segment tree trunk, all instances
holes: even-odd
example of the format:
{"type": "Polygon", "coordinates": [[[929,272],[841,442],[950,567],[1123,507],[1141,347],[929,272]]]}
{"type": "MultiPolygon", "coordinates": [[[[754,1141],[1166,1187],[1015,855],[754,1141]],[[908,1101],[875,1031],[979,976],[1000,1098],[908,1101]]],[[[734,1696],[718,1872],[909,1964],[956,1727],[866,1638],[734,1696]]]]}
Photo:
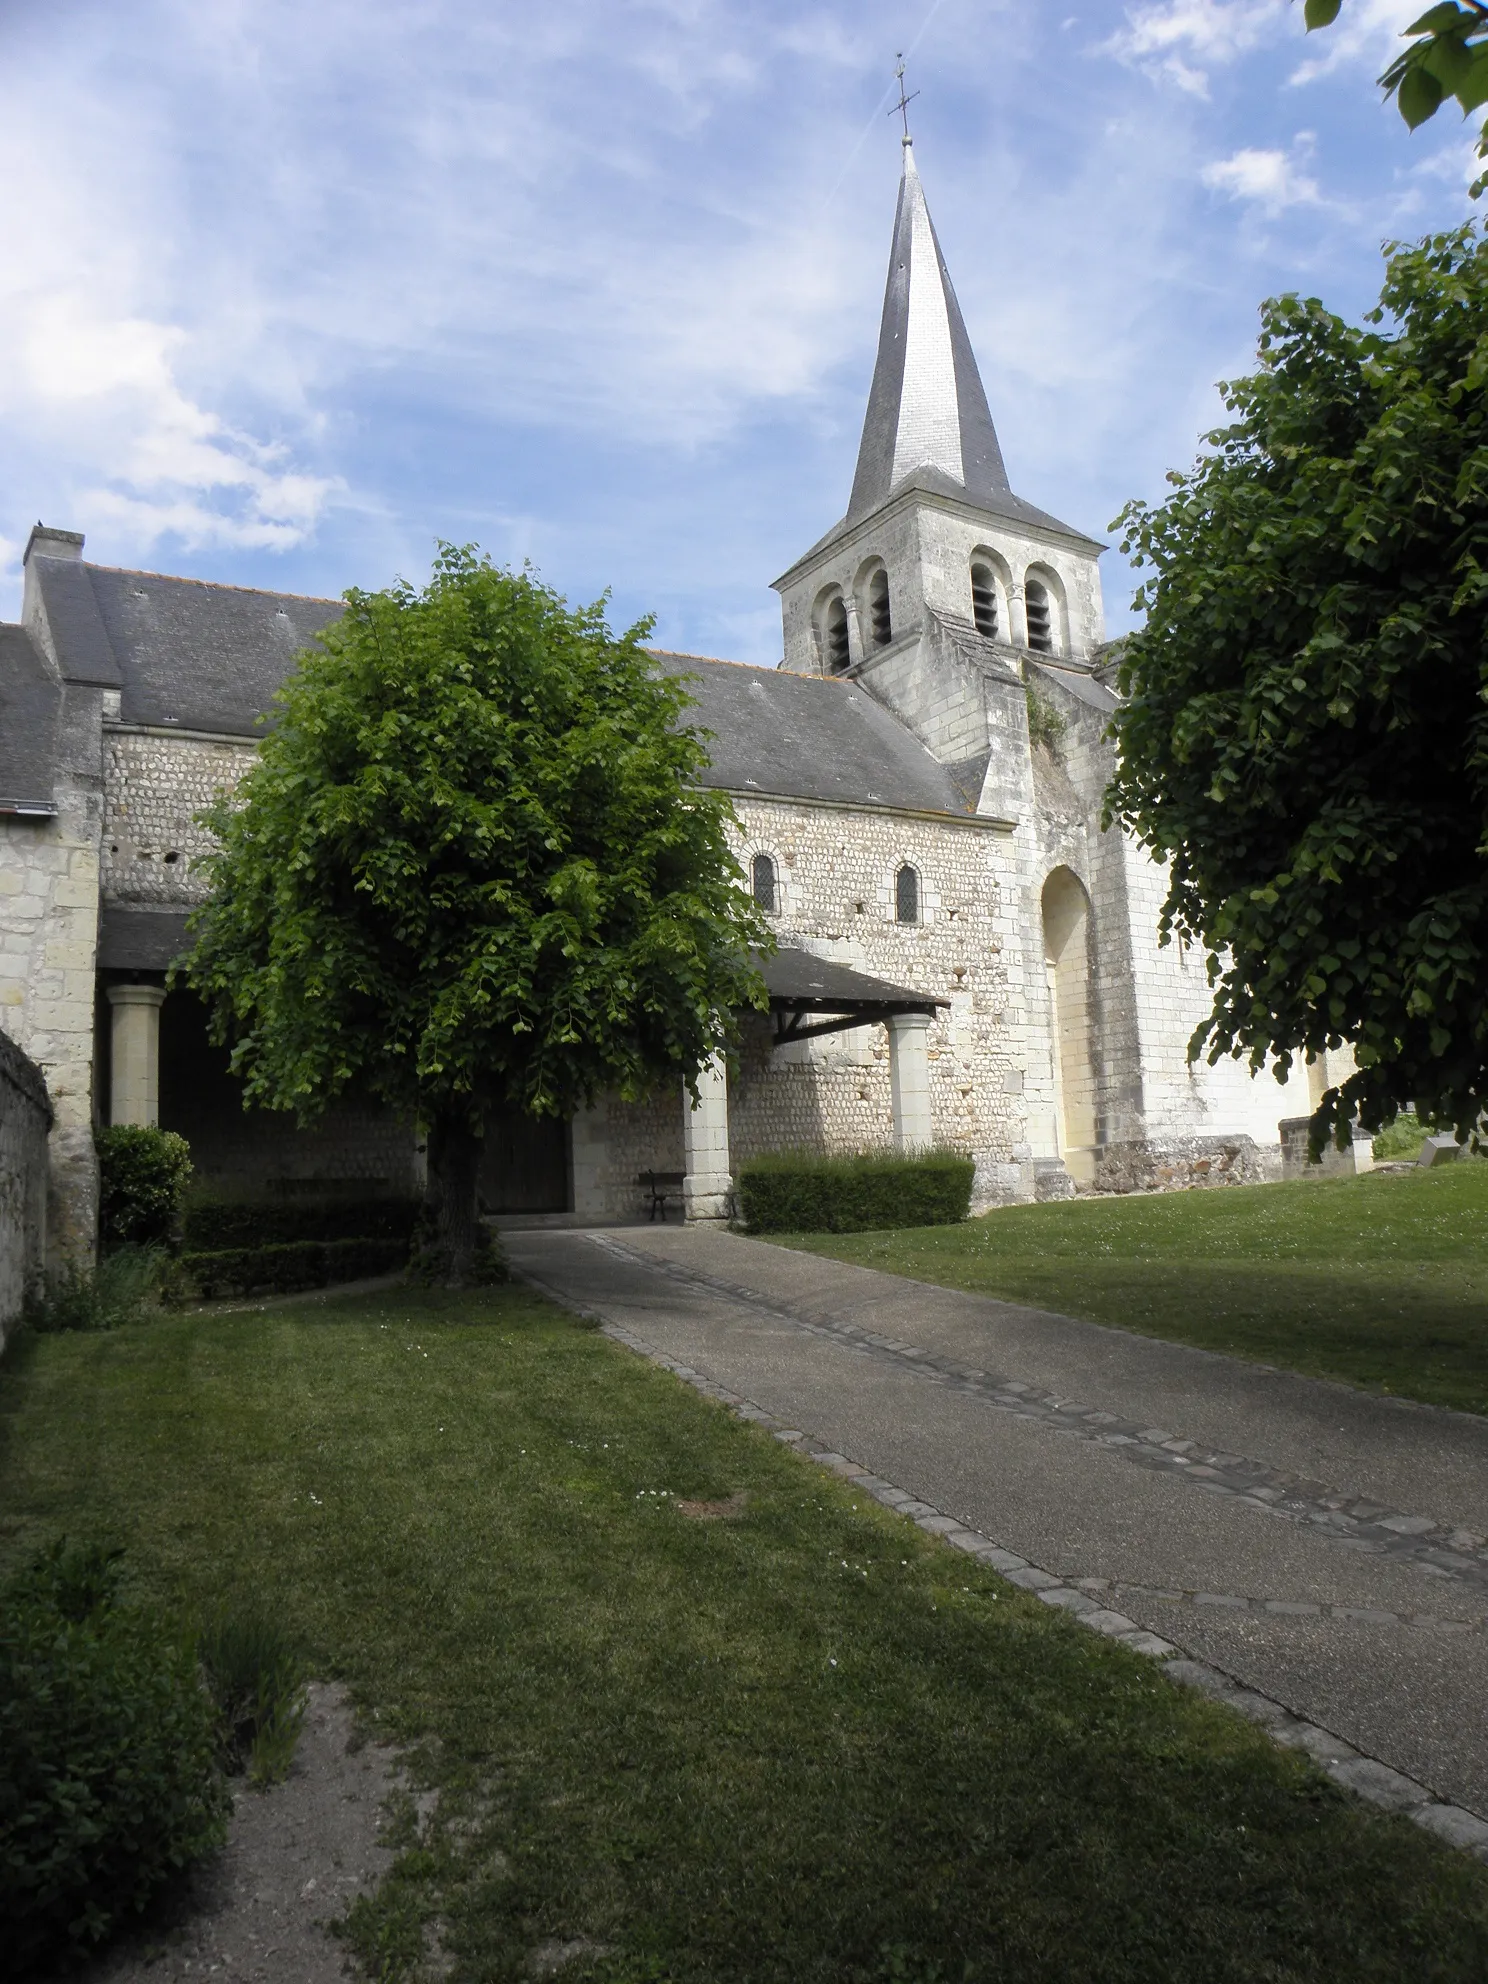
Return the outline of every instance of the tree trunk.
{"type": "Polygon", "coordinates": [[[425,1241],[424,1256],[427,1278],[449,1287],[463,1288],[479,1280],[484,1236],[478,1220],[478,1177],[483,1146],[465,1111],[457,1106],[438,1111],[430,1125],[427,1142],[429,1184],[426,1200],[429,1230],[425,1241]]]}

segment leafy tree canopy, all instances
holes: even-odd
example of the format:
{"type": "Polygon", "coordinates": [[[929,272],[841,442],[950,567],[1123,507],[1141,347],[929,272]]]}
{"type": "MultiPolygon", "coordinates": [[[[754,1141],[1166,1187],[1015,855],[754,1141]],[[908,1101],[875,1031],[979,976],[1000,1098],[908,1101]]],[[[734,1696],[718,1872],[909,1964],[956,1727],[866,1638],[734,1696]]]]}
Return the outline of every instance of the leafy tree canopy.
{"type": "Polygon", "coordinates": [[[733,1037],[737,1010],[764,998],[751,950],[769,941],[727,845],[728,801],[698,784],[707,756],[703,737],[686,725],[686,689],[658,672],[642,646],[649,622],[614,637],[600,604],[575,610],[529,575],[499,569],[469,548],[442,547],[428,588],[346,593],[346,610],[280,691],[277,718],[236,797],[206,817],[221,849],[206,862],[213,895],[196,917],[187,978],[208,1002],[251,1101],[312,1116],[353,1082],[425,1124],[441,1242],[456,1280],[470,1271],[481,1127],[495,1109],[567,1116],[605,1090],[636,1099],[666,1080],[687,1081],[733,1037]]]}
{"type": "Polygon", "coordinates": [[[1360,1071],[1326,1097],[1313,1134],[1342,1136],[1354,1116],[1372,1131],[1408,1102],[1466,1132],[1488,1103],[1488,642],[1488,245],[1475,227],[1390,250],[1381,306],[1357,329],[1314,302],[1287,296],[1263,306],[1259,372],[1222,388],[1235,423],[1208,436],[1209,450],[1157,508],[1134,501],[1119,518],[1125,549],[1153,571],[1137,595],[1148,622],[1126,645],[1120,679],[1125,699],[1114,720],[1120,760],[1106,807],[1172,868],[1163,928],[1206,945],[1216,1004],[1190,1051],[1281,1058],[1353,1042],[1360,1071]]]}
{"type": "MultiPolygon", "coordinates": [[[[1403,117],[1412,130],[1430,118],[1447,99],[1455,99],[1466,116],[1488,103],[1488,0],[1444,0],[1431,7],[1402,32],[1410,44],[1378,79],[1387,96],[1392,94],[1403,117]]],[[[1304,16],[1308,32],[1334,24],[1340,13],[1343,0],[1304,0],[1304,16]]],[[[1488,123],[1484,121],[1478,147],[1479,158],[1488,158],[1488,123]]],[[[1488,185],[1487,172],[1471,188],[1474,198],[1488,185]]]]}

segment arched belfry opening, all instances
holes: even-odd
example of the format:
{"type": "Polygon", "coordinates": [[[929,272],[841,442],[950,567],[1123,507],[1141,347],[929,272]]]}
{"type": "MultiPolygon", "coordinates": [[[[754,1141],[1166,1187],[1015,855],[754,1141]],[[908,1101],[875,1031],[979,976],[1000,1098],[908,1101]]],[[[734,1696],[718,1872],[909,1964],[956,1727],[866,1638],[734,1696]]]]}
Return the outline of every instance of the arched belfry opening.
{"type": "Polygon", "coordinates": [[[1047,877],[1042,896],[1042,921],[1050,998],[1059,1154],[1076,1183],[1094,1182],[1096,1143],[1095,1081],[1090,962],[1090,901],[1082,884],[1070,869],[1059,866],[1047,877]]]}

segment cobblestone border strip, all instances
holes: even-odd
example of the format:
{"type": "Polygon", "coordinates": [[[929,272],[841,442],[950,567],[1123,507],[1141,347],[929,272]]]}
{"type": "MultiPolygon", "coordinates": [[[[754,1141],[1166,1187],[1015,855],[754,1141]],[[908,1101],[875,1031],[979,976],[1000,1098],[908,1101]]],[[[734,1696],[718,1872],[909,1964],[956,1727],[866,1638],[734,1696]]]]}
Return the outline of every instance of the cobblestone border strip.
{"type": "Polygon", "coordinates": [[[958,1364],[897,1339],[785,1307],[752,1290],[627,1247],[607,1235],[588,1234],[590,1242],[629,1264],[725,1295],[771,1318],[915,1371],[924,1381],[951,1386],[998,1409],[1118,1450],[1131,1463],[1186,1480],[1207,1493],[1234,1499],[1274,1517],[1317,1528],[1345,1548],[1407,1562],[1438,1578],[1456,1579],[1488,1593],[1488,1537],[1420,1515],[1402,1512],[1241,1455],[1204,1449],[1163,1429],[1095,1408],[1039,1386],[958,1364]]]}
{"type": "MultiPolygon", "coordinates": [[[[1303,1750],[1339,1784],[1383,1809],[1403,1814],[1438,1837],[1488,1863],[1488,1822],[1465,1809],[1436,1799],[1429,1788],[1360,1751],[1322,1727],[1292,1714],[1282,1704],[1240,1683],[1213,1665],[1181,1656],[1179,1648],[1074,1585],[1070,1585],[857,1464],[750,1401],[655,1348],[632,1331],[590,1311],[579,1310],[594,1319],[608,1338],[652,1362],[853,1486],[949,1545],[990,1566],[1010,1583],[1030,1591],[1044,1603],[1064,1611],[1083,1626],[1162,1663],[1166,1676],[1240,1713],[1284,1747],[1303,1750]]],[[[563,1300],[536,1276],[523,1276],[556,1300],[563,1300]]]]}
{"type": "Polygon", "coordinates": [[[1109,1593],[1203,1609],[1246,1611],[1256,1616],[1320,1618],[1363,1625],[1401,1624],[1416,1629],[1431,1629],[1450,1634],[1488,1631],[1488,1619],[1455,1619],[1428,1612],[1397,1612],[1382,1608],[1215,1593],[1187,1588],[1146,1587],[1122,1581],[1099,1578],[1073,1579],[1074,1586],[1090,1595],[1109,1593]]]}

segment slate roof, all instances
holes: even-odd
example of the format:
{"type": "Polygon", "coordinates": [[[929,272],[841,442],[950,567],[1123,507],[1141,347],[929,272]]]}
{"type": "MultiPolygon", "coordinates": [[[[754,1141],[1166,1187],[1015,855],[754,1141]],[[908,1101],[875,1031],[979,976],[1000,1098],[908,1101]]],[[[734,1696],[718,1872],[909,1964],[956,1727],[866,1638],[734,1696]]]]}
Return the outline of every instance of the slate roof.
{"type": "Polygon", "coordinates": [[[926,1010],[950,1006],[949,998],[895,985],[832,960],[824,959],[797,946],[783,945],[772,955],[760,961],[760,969],[772,1001],[785,1005],[832,1012],[884,1005],[926,1010]]]}
{"type": "Polygon", "coordinates": [[[106,903],[101,907],[97,964],[100,969],[165,971],[191,947],[186,924],[191,911],[106,903]]]}
{"type": "MultiPolygon", "coordinates": [[[[298,653],[344,610],[340,602],[218,585],[37,555],[32,561],[65,679],[118,689],[123,722],[252,737],[298,653]]],[[[901,724],[855,683],[660,651],[654,658],[666,672],[690,675],[694,725],[711,733],[706,784],[728,790],[962,816],[973,810],[952,777],[901,724]]],[[[51,801],[60,686],[23,628],[0,628],[0,802],[51,801]]]]}
{"type": "Polygon", "coordinates": [[[57,727],[62,695],[61,686],[24,628],[13,625],[0,626],[0,813],[52,813],[55,809],[53,799],[57,744],[57,727]]]}
{"type": "Polygon", "coordinates": [[[119,667],[123,721],[252,736],[298,653],[345,610],[342,602],[232,587],[113,568],[79,564],[91,586],[101,624],[119,667]]]}
{"type": "Polygon", "coordinates": [[[713,760],[702,782],[737,793],[760,792],[823,801],[881,805],[966,816],[970,808],[948,772],[901,724],[854,682],[654,650],[654,659],[667,673],[695,677],[686,685],[697,706],[689,718],[695,727],[715,733],[707,746],[713,760]]]}

